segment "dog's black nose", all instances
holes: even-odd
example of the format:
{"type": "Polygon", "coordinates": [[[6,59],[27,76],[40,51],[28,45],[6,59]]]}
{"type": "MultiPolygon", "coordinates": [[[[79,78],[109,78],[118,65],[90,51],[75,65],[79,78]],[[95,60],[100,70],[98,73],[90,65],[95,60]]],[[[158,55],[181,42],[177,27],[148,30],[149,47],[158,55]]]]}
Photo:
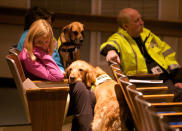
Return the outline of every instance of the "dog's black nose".
{"type": "Polygon", "coordinates": [[[80,40],[80,43],[83,43],[83,40],[80,40]]]}
{"type": "Polygon", "coordinates": [[[75,77],[69,77],[70,82],[71,81],[74,81],[75,79],[75,77]]]}

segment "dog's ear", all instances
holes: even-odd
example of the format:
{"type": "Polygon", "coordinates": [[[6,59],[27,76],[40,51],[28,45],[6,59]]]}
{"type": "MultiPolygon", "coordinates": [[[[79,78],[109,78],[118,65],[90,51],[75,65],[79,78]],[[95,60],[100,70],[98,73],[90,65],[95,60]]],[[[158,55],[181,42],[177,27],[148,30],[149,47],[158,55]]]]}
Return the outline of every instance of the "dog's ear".
{"type": "Polygon", "coordinates": [[[84,30],[85,30],[85,26],[86,27],[83,23],[82,25],[84,30]]]}
{"type": "Polygon", "coordinates": [[[63,27],[62,31],[65,33],[67,33],[69,29],[69,25],[67,25],[63,27]]]}
{"type": "Polygon", "coordinates": [[[93,71],[89,70],[86,75],[86,83],[87,87],[91,87],[92,84],[95,83],[96,77],[95,73],[93,71]]]}
{"type": "Polygon", "coordinates": [[[65,71],[64,76],[65,78],[69,78],[70,70],[70,68],[68,66],[65,71]]]}
{"type": "Polygon", "coordinates": [[[63,27],[62,32],[64,33],[64,37],[62,41],[63,43],[66,42],[70,42],[70,33],[69,35],[71,26],[69,25],[65,25],[67,26],[63,27]]]}

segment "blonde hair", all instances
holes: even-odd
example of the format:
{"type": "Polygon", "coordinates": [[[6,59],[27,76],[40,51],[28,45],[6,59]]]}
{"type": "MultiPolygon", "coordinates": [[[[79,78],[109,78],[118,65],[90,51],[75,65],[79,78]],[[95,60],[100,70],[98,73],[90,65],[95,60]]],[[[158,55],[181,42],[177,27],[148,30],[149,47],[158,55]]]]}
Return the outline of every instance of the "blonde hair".
{"type": "Polygon", "coordinates": [[[35,55],[33,53],[33,41],[37,38],[42,37],[40,36],[49,37],[51,38],[48,51],[49,56],[50,54],[51,56],[54,51],[55,45],[54,41],[55,42],[53,37],[53,33],[51,25],[45,20],[41,19],[40,19],[36,21],[31,25],[26,38],[25,40],[25,44],[24,45],[26,46],[24,46],[28,53],[29,53],[30,57],[33,60],[31,61],[35,61],[36,59],[35,55]]]}

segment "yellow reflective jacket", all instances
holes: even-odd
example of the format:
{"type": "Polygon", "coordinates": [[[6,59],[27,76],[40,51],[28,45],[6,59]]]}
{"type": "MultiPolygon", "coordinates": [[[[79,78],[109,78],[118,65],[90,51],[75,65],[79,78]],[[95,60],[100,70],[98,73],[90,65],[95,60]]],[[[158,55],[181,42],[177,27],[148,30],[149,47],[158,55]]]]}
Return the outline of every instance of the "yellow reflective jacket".
{"type": "MultiPolygon", "coordinates": [[[[124,30],[121,27],[120,29],[119,27],[118,32],[114,33],[107,41],[100,46],[100,51],[101,51],[107,46],[105,45],[110,45],[115,48],[120,55],[121,63],[121,67],[123,71],[126,75],[132,75],[140,73],[148,73],[147,67],[144,56],[141,54],[140,50],[137,45],[137,44],[133,38],[124,30]]],[[[168,44],[163,41],[161,41],[159,37],[158,37],[149,30],[145,28],[144,28],[142,33],[140,34],[142,41],[145,41],[146,39],[145,46],[147,51],[150,56],[162,67],[168,72],[170,73],[170,70],[174,69],[179,67],[179,65],[175,58],[175,54],[176,54],[168,44]]]]}

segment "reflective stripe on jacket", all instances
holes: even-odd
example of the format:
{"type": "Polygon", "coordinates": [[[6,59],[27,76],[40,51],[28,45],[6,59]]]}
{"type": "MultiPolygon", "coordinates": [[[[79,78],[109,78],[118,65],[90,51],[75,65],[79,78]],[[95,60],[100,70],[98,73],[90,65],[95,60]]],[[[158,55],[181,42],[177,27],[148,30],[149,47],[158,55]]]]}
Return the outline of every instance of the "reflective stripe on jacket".
{"type": "MultiPolygon", "coordinates": [[[[137,44],[133,38],[124,30],[121,27],[120,29],[119,27],[118,32],[114,33],[107,41],[100,46],[100,50],[102,51],[106,45],[110,45],[114,47],[120,54],[121,64],[123,71],[126,75],[131,75],[141,73],[148,73],[147,66],[145,60],[145,59],[141,53],[139,48],[138,48],[137,44]]],[[[168,44],[163,41],[161,41],[159,37],[158,37],[149,30],[145,28],[144,27],[143,31],[140,36],[141,36],[142,41],[145,41],[145,46],[148,53],[157,63],[167,71],[170,72],[170,70],[174,69],[179,67],[179,65],[175,58],[175,54],[176,54],[168,44]]]]}
{"type": "Polygon", "coordinates": [[[58,45],[57,50],[59,50],[59,48],[61,45],[61,40],[59,36],[58,41],[58,45]]]}

